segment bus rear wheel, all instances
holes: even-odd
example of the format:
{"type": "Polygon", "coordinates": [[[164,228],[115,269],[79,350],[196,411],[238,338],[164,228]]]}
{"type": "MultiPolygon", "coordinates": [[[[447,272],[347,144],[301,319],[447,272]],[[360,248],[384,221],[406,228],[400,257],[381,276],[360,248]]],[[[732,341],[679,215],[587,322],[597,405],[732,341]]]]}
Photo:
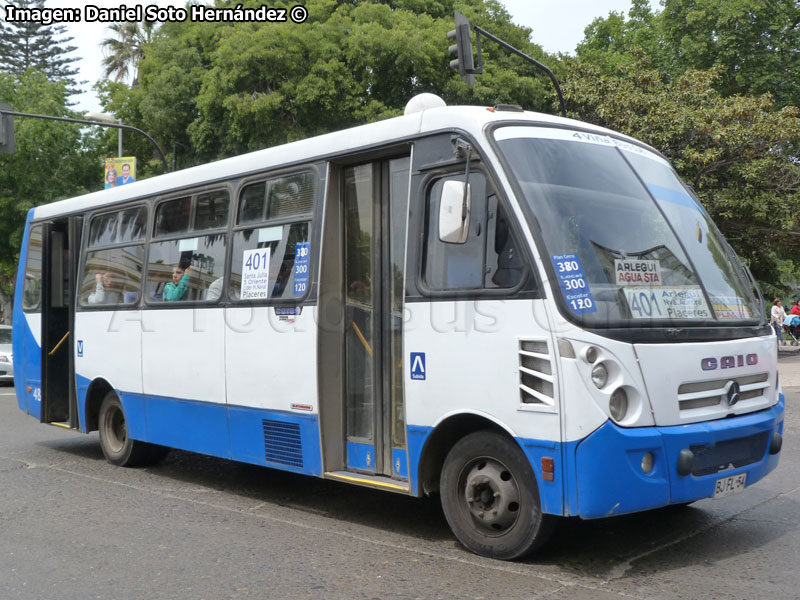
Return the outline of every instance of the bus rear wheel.
{"type": "Polygon", "coordinates": [[[154,463],[162,459],[168,452],[167,448],[132,439],[128,435],[126,417],[121,403],[115,392],[109,391],[104,398],[100,408],[98,424],[101,448],[108,462],[116,466],[131,467],[154,463]]]}
{"type": "Polygon", "coordinates": [[[505,560],[520,558],[534,551],[547,541],[555,525],[555,517],[543,514],[534,473],[526,457],[517,445],[507,437],[491,431],[477,431],[459,440],[448,453],[441,473],[440,490],[442,505],[447,521],[458,540],[470,551],[483,556],[505,560]]]}

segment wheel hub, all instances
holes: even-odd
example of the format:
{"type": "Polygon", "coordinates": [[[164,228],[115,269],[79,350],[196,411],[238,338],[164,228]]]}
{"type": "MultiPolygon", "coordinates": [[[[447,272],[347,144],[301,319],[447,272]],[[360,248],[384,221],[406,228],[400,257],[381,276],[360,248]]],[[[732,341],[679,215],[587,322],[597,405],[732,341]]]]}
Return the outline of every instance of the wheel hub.
{"type": "Polygon", "coordinates": [[[118,452],[122,449],[127,438],[126,424],[121,410],[111,410],[107,415],[107,420],[108,442],[113,451],[118,452]]]}
{"type": "Polygon", "coordinates": [[[520,495],[518,487],[509,470],[501,463],[492,459],[479,459],[469,466],[466,473],[464,492],[467,507],[475,523],[480,527],[494,534],[503,533],[515,523],[519,513],[519,501],[520,495]]]}

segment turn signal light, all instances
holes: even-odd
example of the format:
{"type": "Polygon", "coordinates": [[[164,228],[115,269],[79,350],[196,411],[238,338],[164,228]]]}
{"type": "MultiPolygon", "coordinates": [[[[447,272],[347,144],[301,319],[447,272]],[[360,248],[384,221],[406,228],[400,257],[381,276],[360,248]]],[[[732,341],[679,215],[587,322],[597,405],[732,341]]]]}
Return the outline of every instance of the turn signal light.
{"type": "Polygon", "coordinates": [[[554,481],[554,459],[550,457],[541,457],[542,472],[542,476],[544,481],[554,481]]]}

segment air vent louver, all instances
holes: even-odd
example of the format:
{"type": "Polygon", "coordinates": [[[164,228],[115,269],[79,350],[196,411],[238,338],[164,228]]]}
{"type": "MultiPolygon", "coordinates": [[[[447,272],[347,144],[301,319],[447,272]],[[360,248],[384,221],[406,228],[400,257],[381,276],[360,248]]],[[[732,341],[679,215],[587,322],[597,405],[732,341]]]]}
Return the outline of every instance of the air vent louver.
{"type": "Polygon", "coordinates": [[[519,355],[520,399],[523,404],[554,407],[554,396],[553,371],[547,340],[543,339],[519,340],[519,355]]]}
{"type": "Polygon", "coordinates": [[[302,444],[299,424],[270,420],[262,420],[265,446],[265,455],[267,462],[272,462],[302,468],[303,466],[302,444]]]}

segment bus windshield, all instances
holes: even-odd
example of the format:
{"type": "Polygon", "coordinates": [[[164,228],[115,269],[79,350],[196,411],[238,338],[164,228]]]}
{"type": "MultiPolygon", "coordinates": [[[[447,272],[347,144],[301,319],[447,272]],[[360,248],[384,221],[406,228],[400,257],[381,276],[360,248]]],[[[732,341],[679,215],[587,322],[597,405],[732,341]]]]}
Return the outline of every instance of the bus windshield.
{"type": "Polygon", "coordinates": [[[761,319],[754,289],[744,269],[703,208],[684,185],[666,160],[639,146],[602,135],[550,128],[510,126],[495,130],[496,141],[540,227],[547,257],[552,263],[564,302],[560,306],[590,327],[645,325],[644,321],[667,325],[735,325],[752,324],[761,319]]]}

